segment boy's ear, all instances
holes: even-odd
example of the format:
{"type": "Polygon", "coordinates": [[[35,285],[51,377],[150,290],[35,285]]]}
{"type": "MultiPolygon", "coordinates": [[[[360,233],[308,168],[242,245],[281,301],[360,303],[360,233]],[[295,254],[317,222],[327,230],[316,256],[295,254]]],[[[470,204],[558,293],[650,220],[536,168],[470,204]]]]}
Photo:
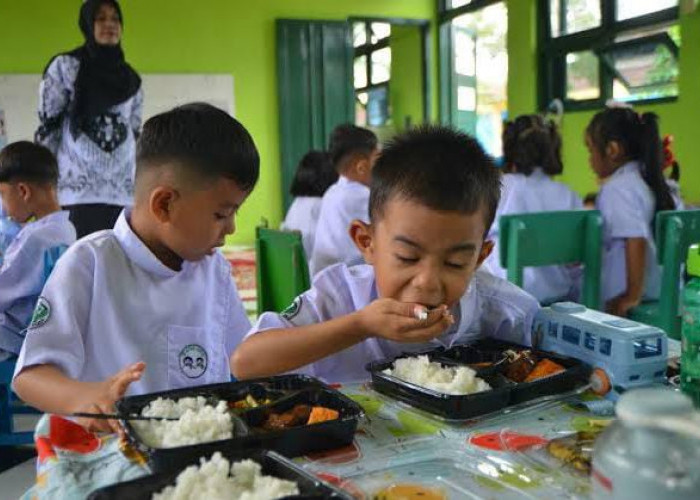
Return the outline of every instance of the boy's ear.
{"type": "Polygon", "coordinates": [[[349,228],[349,234],[351,238],[367,263],[372,265],[373,261],[373,238],[371,225],[359,220],[353,220],[349,228]]]}
{"type": "Polygon", "coordinates": [[[20,197],[25,203],[29,201],[32,195],[32,187],[29,183],[19,182],[16,186],[20,197]]]}
{"type": "Polygon", "coordinates": [[[491,240],[485,240],[482,245],[480,253],[478,257],[477,264],[478,268],[489,256],[492,252],[494,247],[494,242],[491,240]]]}
{"type": "Polygon", "coordinates": [[[178,191],[168,186],[157,186],[151,193],[149,200],[149,207],[152,213],[159,222],[166,223],[170,221],[172,216],[173,204],[179,197],[178,191]]]}

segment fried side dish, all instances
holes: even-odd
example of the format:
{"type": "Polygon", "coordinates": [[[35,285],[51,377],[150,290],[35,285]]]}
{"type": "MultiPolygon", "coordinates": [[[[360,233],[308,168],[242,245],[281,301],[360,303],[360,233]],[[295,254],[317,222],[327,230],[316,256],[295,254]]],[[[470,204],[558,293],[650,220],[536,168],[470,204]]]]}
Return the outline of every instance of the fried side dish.
{"type": "Polygon", "coordinates": [[[270,413],[261,426],[262,429],[267,431],[284,429],[326,421],[338,419],[340,413],[335,410],[323,407],[313,407],[309,405],[298,404],[290,410],[282,413],[270,413]]]}

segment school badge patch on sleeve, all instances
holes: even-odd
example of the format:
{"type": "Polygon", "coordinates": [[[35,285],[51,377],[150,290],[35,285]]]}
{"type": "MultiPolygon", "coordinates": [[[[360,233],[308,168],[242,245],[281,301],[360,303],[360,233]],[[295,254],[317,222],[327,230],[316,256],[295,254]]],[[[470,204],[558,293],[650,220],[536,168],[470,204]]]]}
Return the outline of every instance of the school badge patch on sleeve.
{"type": "Polygon", "coordinates": [[[37,328],[43,325],[47,322],[51,315],[51,306],[48,300],[44,297],[40,296],[38,300],[32,316],[30,324],[28,328],[31,329],[37,328]]]}
{"type": "Polygon", "coordinates": [[[291,320],[298,315],[301,309],[302,305],[302,297],[300,296],[294,300],[292,304],[283,311],[282,310],[281,316],[287,320],[291,320]]]}

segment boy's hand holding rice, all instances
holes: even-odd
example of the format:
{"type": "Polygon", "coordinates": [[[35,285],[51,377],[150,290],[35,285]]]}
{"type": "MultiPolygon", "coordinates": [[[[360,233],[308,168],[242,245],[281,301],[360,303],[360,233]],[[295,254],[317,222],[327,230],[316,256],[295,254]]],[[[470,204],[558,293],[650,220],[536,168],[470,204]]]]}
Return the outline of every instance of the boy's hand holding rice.
{"type": "Polygon", "coordinates": [[[362,332],[368,336],[375,336],[398,342],[426,342],[440,335],[454,323],[454,318],[445,304],[430,310],[424,306],[417,304],[400,302],[390,298],[381,298],[373,302],[357,313],[362,332]]]}

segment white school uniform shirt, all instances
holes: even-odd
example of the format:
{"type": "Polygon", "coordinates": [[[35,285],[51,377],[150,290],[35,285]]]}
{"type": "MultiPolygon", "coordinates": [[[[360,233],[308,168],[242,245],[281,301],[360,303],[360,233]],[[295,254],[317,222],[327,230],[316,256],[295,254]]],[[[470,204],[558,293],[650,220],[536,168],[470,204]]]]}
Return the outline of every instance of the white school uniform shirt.
{"type": "MultiPolygon", "coordinates": [[[[543,172],[542,168],[535,168],[530,177],[520,173],[506,174],[502,177],[502,193],[494,222],[488,237],[494,241],[494,250],[483,266],[493,274],[505,279],[508,271],[500,265],[499,230],[499,219],[501,215],[583,209],[582,199],[565,184],[553,180],[543,172]]],[[[582,272],[579,266],[554,266],[530,267],[524,269],[523,278],[523,288],[543,303],[549,303],[559,300],[577,300],[580,293],[582,272]]],[[[552,238],[551,244],[556,244],[556,239],[552,238]]]]}
{"type": "Polygon", "coordinates": [[[601,212],[603,220],[603,243],[604,247],[602,267],[601,287],[603,300],[608,301],[624,293],[627,289],[625,238],[644,238],[646,242],[645,286],[643,298],[652,300],[659,298],[661,270],[656,261],[657,254],[652,226],[655,215],[655,199],[651,190],[642,178],[641,171],[642,165],[638,162],[629,162],[616,170],[602,186],[596,201],[596,206],[601,212]]]}
{"type": "Polygon", "coordinates": [[[25,224],[7,249],[0,271],[0,351],[19,355],[26,329],[29,324],[38,298],[57,260],[66,249],[76,241],[76,231],[69,219],[68,211],[57,211],[38,220],[25,224]]]}
{"type": "Polygon", "coordinates": [[[132,230],[128,222],[128,211],[123,211],[113,230],[102,231],[81,239],[64,254],[44,288],[18,360],[15,377],[25,368],[39,364],[53,364],[71,378],[86,382],[104,380],[134,362],[145,361],[146,368],[142,378],[129,386],[128,395],[140,394],[202,384],[230,381],[229,357],[250,326],[230,273],[230,264],[217,252],[198,261],[183,262],[180,272],[168,268],[152,253],[132,230]]]}
{"type": "MultiPolygon", "coordinates": [[[[531,329],[533,318],[540,307],[536,299],[512,284],[483,271],[477,271],[464,295],[452,311],[456,321],[452,327],[439,337],[427,343],[400,343],[373,337],[340,352],[294,371],[316,377],[330,383],[363,381],[369,378],[364,366],[371,361],[395,357],[404,352],[416,352],[441,346],[448,347],[464,343],[473,339],[487,336],[526,345],[531,343],[531,329]]],[[[297,298],[290,308],[280,314],[267,312],[262,315],[247,337],[269,329],[294,327],[320,323],[355,312],[365,307],[377,298],[374,270],[372,266],[363,264],[350,267],[340,264],[326,269],[315,278],[311,289],[297,298]]]]}
{"type": "Polygon", "coordinates": [[[321,208],[322,197],[305,197],[295,197],[291,205],[281,226],[282,230],[296,230],[301,232],[303,245],[307,260],[311,258],[312,254],[315,236],[321,208]]]}
{"type": "Polygon", "coordinates": [[[349,225],[355,218],[369,223],[369,188],[361,183],[352,181],[341,175],[336,183],[327,190],[323,197],[312,256],[310,262],[310,272],[312,276],[324,269],[334,264],[341,263],[352,265],[364,262],[362,256],[349,235],[349,225]]]}

